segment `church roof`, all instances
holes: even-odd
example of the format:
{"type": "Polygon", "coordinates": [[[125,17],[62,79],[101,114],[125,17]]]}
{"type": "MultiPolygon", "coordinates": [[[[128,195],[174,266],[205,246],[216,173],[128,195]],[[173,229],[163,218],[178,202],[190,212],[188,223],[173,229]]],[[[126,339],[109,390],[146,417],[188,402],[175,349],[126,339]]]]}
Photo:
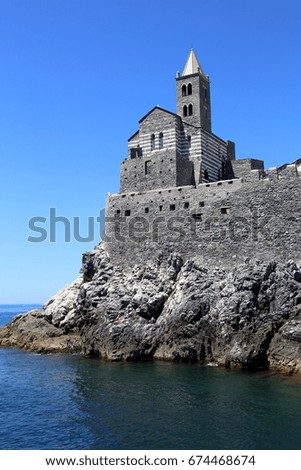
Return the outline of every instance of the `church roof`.
{"type": "Polygon", "coordinates": [[[191,49],[186,63],[183,71],[182,76],[184,76],[194,74],[199,72],[203,74],[204,76],[204,73],[202,69],[198,59],[193,49],[191,49]]]}
{"type": "Polygon", "coordinates": [[[176,114],[157,105],[158,106],[153,107],[150,111],[139,120],[139,124],[140,123],[152,113],[153,111],[158,110],[162,111],[163,112],[167,113],[176,117],[178,118],[180,117],[176,114]]]}

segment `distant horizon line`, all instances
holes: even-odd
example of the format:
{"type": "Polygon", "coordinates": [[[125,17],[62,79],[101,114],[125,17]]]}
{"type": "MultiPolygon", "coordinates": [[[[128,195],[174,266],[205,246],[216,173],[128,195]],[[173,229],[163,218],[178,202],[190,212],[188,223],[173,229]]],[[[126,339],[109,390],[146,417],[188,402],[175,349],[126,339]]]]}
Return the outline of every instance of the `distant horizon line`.
{"type": "Polygon", "coordinates": [[[3,302],[5,303],[0,302],[0,306],[4,306],[17,305],[25,305],[23,306],[32,305],[42,305],[46,302],[17,302],[19,303],[11,302],[3,302]]]}

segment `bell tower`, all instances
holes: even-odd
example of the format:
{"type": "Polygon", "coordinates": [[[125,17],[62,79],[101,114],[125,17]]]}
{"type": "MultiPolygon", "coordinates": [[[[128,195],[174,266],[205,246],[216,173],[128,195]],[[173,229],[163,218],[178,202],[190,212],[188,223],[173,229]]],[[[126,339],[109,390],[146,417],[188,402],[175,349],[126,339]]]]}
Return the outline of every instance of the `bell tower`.
{"type": "Polygon", "coordinates": [[[211,133],[211,113],[210,90],[210,84],[209,77],[205,75],[193,49],[189,52],[189,55],[183,71],[182,75],[178,72],[176,79],[177,87],[177,114],[181,117],[183,121],[205,130],[211,133]]]}

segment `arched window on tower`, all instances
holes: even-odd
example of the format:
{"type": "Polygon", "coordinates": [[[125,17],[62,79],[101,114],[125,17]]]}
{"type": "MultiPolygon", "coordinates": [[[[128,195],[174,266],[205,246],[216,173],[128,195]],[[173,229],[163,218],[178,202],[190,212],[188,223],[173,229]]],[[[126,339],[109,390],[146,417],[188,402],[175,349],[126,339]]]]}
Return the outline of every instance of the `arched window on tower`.
{"type": "Polygon", "coordinates": [[[187,89],[185,83],[182,87],[182,96],[186,96],[187,94],[187,89]]]}
{"type": "Polygon", "coordinates": [[[151,150],[155,150],[155,134],[151,134],[151,150]]]}
{"type": "Polygon", "coordinates": [[[187,105],[184,105],[183,110],[183,116],[186,117],[188,113],[187,112],[187,105]]]}
{"type": "Polygon", "coordinates": [[[162,149],[164,145],[163,137],[163,133],[161,132],[159,135],[159,149],[162,149]]]}
{"type": "Polygon", "coordinates": [[[187,89],[187,94],[190,95],[192,94],[192,85],[193,84],[189,83],[187,89]]]}
{"type": "Polygon", "coordinates": [[[188,114],[189,116],[193,115],[193,105],[191,104],[189,104],[188,109],[188,114]]]}

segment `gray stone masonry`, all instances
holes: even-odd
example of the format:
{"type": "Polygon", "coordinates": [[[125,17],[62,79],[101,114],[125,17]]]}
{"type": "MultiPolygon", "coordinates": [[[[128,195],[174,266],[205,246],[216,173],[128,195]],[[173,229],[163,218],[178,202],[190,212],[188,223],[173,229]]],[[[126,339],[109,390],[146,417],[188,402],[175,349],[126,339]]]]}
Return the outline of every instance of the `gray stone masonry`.
{"type": "Polygon", "coordinates": [[[211,132],[211,107],[209,78],[203,72],[193,51],[191,51],[182,76],[179,72],[176,79],[177,95],[177,114],[156,106],[145,115],[139,122],[139,129],[128,141],[128,156],[121,166],[120,182],[121,192],[142,191],[196,184],[221,180],[225,178],[227,160],[235,160],[235,146],[233,142],[223,140],[211,132]]]}
{"type": "Polygon", "coordinates": [[[134,263],[143,263],[150,259],[158,260],[167,256],[172,252],[177,252],[184,260],[196,256],[200,257],[205,264],[230,265],[253,259],[264,259],[268,257],[284,261],[290,259],[301,260],[300,248],[301,244],[301,162],[266,171],[259,169],[250,169],[254,165],[261,165],[249,159],[239,165],[244,171],[249,168],[249,173],[240,178],[205,184],[167,188],[155,190],[109,195],[107,201],[107,216],[105,245],[113,263],[120,265],[130,265],[134,263]]]}
{"type": "Polygon", "coordinates": [[[175,252],[185,260],[195,256],[201,258],[205,264],[230,265],[254,259],[300,260],[301,236],[300,232],[301,214],[301,159],[292,164],[265,171],[262,160],[251,159],[235,160],[235,146],[233,142],[223,140],[211,132],[210,81],[202,70],[195,53],[191,51],[182,75],[178,73],[176,80],[177,88],[177,114],[156,106],[139,121],[139,129],[128,141],[128,156],[121,166],[121,194],[108,195],[106,210],[106,225],[104,243],[114,265],[132,266],[152,260],[157,262],[175,252]]]}
{"type": "Polygon", "coordinates": [[[211,133],[211,116],[210,93],[210,85],[209,78],[199,73],[188,75],[189,76],[179,76],[176,78],[177,88],[177,114],[182,117],[183,121],[196,126],[201,127],[211,133]],[[191,94],[188,94],[188,91],[183,96],[183,86],[188,90],[190,84],[191,86],[191,94]],[[189,106],[192,106],[192,114],[189,113],[189,106]]]}

